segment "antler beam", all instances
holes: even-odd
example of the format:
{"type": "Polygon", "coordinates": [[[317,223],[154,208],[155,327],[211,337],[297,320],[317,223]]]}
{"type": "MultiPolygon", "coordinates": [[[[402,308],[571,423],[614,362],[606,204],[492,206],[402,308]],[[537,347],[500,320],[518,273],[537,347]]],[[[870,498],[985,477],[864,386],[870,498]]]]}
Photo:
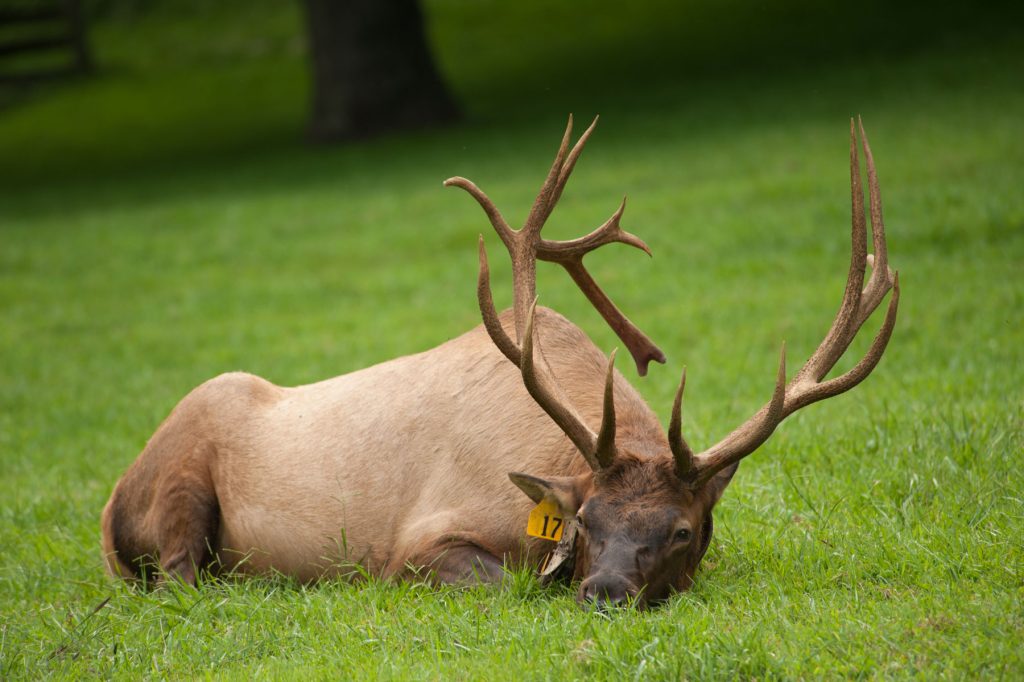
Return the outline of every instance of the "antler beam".
{"type": "Polygon", "coordinates": [[[898,274],[889,268],[882,212],[881,194],[874,162],[862,122],[858,121],[867,168],[872,233],[873,255],[867,254],[866,235],[867,231],[858,155],[856,129],[851,118],[850,129],[850,153],[852,209],[852,235],[851,258],[843,300],[830,329],[817,349],[789,383],[785,385],[785,347],[772,400],[747,421],[719,442],[696,456],[682,437],[680,412],[685,379],[685,372],[676,397],[669,429],[669,439],[679,475],[694,487],[701,486],[717,473],[751,453],[765,441],[783,419],[797,410],[814,402],[837,395],[851,389],[867,377],[881,359],[894,327],[899,299],[898,274]],[[848,372],[827,381],[822,380],[845,352],[863,324],[878,306],[890,288],[892,293],[884,321],[865,356],[848,372]],[[873,268],[866,287],[863,283],[868,264],[873,268]]]}
{"type": "Polygon", "coordinates": [[[626,200],[609,220],[585,237],[567,241],[542,240],[540,233],[560,197],[586,142],[597,123],[597,118],[569,151],[573,120],[570,115],[558,152],[522,229],[513,230],[488,196],[469,180],[459,177],[447,179],[444,185],[461,187],[477,200],[509,252],[513,267],[515,341],[504,331],[495,308],[489,282],[489,268],[482,235],[479,244],[478,300],[485,328],[498,349],[520,369],[527,391],[572,441],[595,471],[610,465],[615,455],[615,418],[613,394],[614,354],[609,358],[601,429],[595,434],[585,423],[568,401],[541,353],[535,358],[533,329],[536,304],[536,262],[538,258],[562,264],[631,352],[642,376],[651,360],[665,361],[662,352],[617,309],[584,268],[582,260],[587,253],[608,243],[621,242],[651,253],[643,240],[621,229],[620,223],[626,200]]]}
{"type": "Polygon", "coordinates": [[[646,375],[650,361],[665,363],[665,354],[620,311],[587,271],[582,261],[586,254],[606,244],[618,242],[637,248],[650,255],[650,250],[640,238],[621,229],[620,223],[625,207],[625,198],[617,210],[603,225],[584,237],[566,241],[553,241],[540,238],[540,232],[559,199],[583,149],[598,121],[597,117],[567,154],[574,119],[570,116],[559,150],[523,228],[518,231],[512,229],[489,197],[471,181],[462,177],[450,178],[443,184],[462,188],[477,200],[513,259],[514,301],[517,340],[521,343],[526,309],[535,296],[535,259],[557,263],[565,269],[631,353],[641,377],[646,375]]]}

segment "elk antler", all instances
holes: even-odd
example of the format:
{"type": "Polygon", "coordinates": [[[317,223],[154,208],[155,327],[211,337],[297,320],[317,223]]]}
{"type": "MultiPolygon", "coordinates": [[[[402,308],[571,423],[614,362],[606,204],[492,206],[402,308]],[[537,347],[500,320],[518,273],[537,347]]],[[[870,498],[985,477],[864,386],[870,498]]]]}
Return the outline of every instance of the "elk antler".
{"type": "Polygon", "coordinates": [[[485,328],[498,349],[520,369],[528,392],[570,439],[595,471],[610,465],[615,455],[615,418],[612,386],[614,353],[609,358],[604,399],[604,413],[600,430],[596,435],[572,407],[553,375],[542,353],[535,358],[533,330],[536,305],[536,259],[540,258],[562,264],[631,352],[642,376],[650,360],[665,361],[663,353],[616,308],[583,267],[582,258],[589,252],[605,244],[617,241],[651,252],[641,239],[622,230],[619,224],[624,207],[624,202],[611,218],[590,234],[571,241],[552,241],[541,239],[540,232],[558,200],[581,152],[597,122],[597,118],[567,154],[573,120],[570,116],[558,153],[522,230],[512,230],[488,196],[469,180],[459,177],[449,178],[444,185],[462,187],[477,200],[509,252],[513,264],[514,314],[517,343],[505,333],[495,309],[489,283],[489,269],[483,237],[479,241],[478,299],[485,328]]]}
{"type": "Polygon", "coordinates": [[[852,209],[852,252],[847,282],[842,303],[829,331],[817,349],[789,383],[785,384],[785,348],[784,344],[773,398],[761,410],[719,442],[696,456],[681,435],[681,404],[685,381],[685,370],[677,392],[669,428],[669,441],[676,463],[677,473],[692,486],[700,487],[719,471],[739,461],[763,444],[782,420],[797,410],[814,402],[840,394],[854,387],[870,374],[883,355],[894,326],[899,298],[898,274],[889,269],[878,178],[867,137],[859,119],[860,134],[867,166],[872,231],[873,255],[866,254],[866,221],[854,123],[851,118],[850,147],[852,209]],[[884,321],[865,356],[848,372],[827,381],[823,379],[847,349],[861,327],[891,288],[892,294],[884,321]],[[867,264],[872,266],[872,273],[867,285],[862,289],[867,264]]]}
{"type": "Polygon", "coordinates": [[[650,361],[664,363],[666,359],[663,352],[621,312],[593,279],[583,264],[583,258],[587,253],[612,242],[620,242],[640,249],[650,255],[650,250],[640,238],[621,229],[620,221],[625,208],[625,200],[607,221],[588,235],[574,240],[554,241],[540,238],[540,232],[559,199],[581,153],[598,120],[597,116],[567,155],[573,123],[571,114],[559,151],[523,228],[517,232],[510,227],[489,197],[470,180],[460,177],[449,178],[444,185],[461,187],[477,200],[513,259],[514,303],[517,338],[521,344],[526,310],[535,297],[535,259],[561,264],[590,301],[629,350],[641,375],[645,377],[650,361]]]}

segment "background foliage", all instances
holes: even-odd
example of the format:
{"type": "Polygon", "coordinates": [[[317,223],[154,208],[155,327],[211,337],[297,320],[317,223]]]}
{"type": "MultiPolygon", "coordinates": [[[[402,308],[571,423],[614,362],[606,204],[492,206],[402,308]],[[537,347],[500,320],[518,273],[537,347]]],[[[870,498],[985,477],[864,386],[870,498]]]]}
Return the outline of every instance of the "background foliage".
{"type": "MultiPolygon", "coordinates": [[[[106,3],[92,32],[101,72],[93,79],[4,94],[0,132],[0,676],[371,676],[389,678],[719,677],[1021,677],[1024,633],[1021,458],[1024,263],[1024,50],[1017,10],[871,4],[832,10],[810,2],[593,4],[426,2],[439,60],[468,113],[461,127],[314,150],[301,143],[307,83],[299,7],[284,3],[171,3],[106,3]],[[646,238],[656,257],[611,248],[591,258],[594,275],[669,355],[669,365],[634,383],[665,417],[680,366],[689,365],[687,430],[696,446],[711,443],[767,399],[779,340],[787,339],[792,366],[808,356],[834,314],[844,280],[848,221],[847,120],[863,113],[881,173],[892,258],[905,289],[896,335],[876,374],[853,393],[798,413],[742,468],[717,512],[717,536],[694,589],[653,613],[584,614],[566,590],[542,590],[524,573],[502,589],[441,589],[376,582],[300,586],[278,579],[139,593],[103,577],[98,546],[98,514],[111,488],[163,417],[191,387],[220,372],[242,368],[286,385],[306,383],[435,345],[475,325],[475,235],[488,227],[475,204],[439,183],[455,173],[477,180],[512,219],[526,215],[569,111],[603,119],[549,228],[554,235],[573,236],[600,223],[628,193],[627,228],[646,238]]],[[[565,312],[608,350],[616,341],[560,272],[544,268],[539,286],[544,303],[565,312]]]]}

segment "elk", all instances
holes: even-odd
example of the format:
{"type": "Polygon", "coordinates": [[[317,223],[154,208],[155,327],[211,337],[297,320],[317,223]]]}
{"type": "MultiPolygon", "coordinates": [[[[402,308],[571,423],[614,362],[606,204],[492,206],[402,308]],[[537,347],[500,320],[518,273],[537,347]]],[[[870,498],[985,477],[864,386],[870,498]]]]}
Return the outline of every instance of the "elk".
{"type": "Polygon", "coordinates": [[[436,348],[314,384],[287,389],[245,373],[224,374],[197,387],[174,408],[115,487],[102,515],[102,543],[108,570],[119,577],[196,582],[200,569],[250,575],[276,571],[303,581],[351,573],[353,565],[384,578],[425,574],[438,582],[501,581],[508,566],[538,565],[545,556],[544,576],[577,579],[580,603],[649,605],[690,587],[713,533],[712,511],[743,458],[761,446],[785,417],[804,406],[854,388],[877,366],[894,328],[899,295],[898,277],[888,266],[879,183],[862,123],[859,136],[867,164],[873,254],[869,255],[856,130],[851,119],[852,254],[842,303],[828,333],[804,366],[787,382],[784,345],[770,401],[718,443],[696,454],[680,431],[685,371],[675,397],[667,432],[634,388],[578,327],[554,311],[536,305],[536,260],[560,263],[628,348],[643,376],[650,361],[664,362],[664,355],[607,297],[582,264],[586,253],[616,241],[651,253],[645,243],[619,226],[626,200],[601,227],[575,240],[553,241],[540,237],[597,119],[570,150],[571,116],[557,154],[522,229],[513,230],[487,195],[469,180],[455,176],[443,184],[464,189],[478,202],[513,260],[513,309],[498,314],[493,303],[484,237],[479,238],[477,297],[483,324],[436,348]],[[825,378],[889,290],[892,294],[884,320],[867,353],[846,374],[825,378]],[[561,531],[523,532],[540,509],[561,531]]]}

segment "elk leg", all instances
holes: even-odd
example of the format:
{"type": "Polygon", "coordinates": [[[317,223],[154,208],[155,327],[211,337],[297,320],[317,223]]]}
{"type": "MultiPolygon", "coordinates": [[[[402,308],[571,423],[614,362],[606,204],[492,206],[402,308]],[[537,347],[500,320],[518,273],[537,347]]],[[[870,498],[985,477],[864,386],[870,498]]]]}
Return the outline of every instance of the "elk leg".
{"type": "Polygon", "coordinates": [[[212,546],[217,537],[219,522],[219,506],[212,487],[184,477],[162,489],[151,513],[158,514],[158,553],[161,569],[167,578],[176,579],[191,585],[196,584],[198,570],[206,566],[214,555],[212,546]]]}
{"type": "Polygon", "coordinates": [[[448,541],[407,562],[415,569],[421,567],[430,573],[434,581],[443,584],[459,584],[496,583],[501,581],[505,574],[503,562],[491,553],[470,542],[462,541],[448,541]]]}
{"type": "Polygon", "coordinates": [[[151,564],[146,561],[147,550],[139,535],[132,513],[131,506],[126,498],[124,486],[118,486],[105,507],[101,518],[102,534],[102,543],[106,565],[110,575],[127,579],[148,579],[152,568],[151,564]]]}

